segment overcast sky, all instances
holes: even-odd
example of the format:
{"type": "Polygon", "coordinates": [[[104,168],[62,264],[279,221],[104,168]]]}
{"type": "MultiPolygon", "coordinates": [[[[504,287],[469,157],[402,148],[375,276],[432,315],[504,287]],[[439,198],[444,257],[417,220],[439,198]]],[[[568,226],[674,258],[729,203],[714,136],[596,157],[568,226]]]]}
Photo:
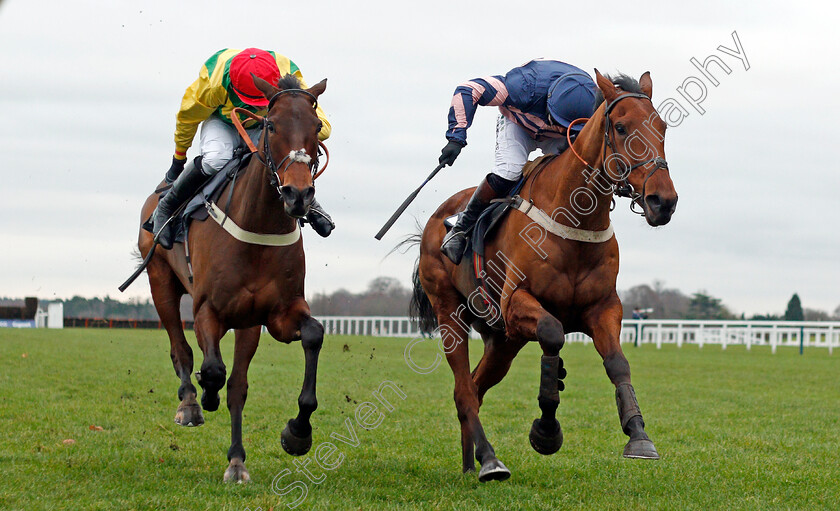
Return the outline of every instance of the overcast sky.
{"type": "Polygon", "coordinates": [[[82,296],[149,297],[148,281],[144,275],[122,296],[116,288],[133,270],[140,206],[170,165],[175,115],[185,88],[195,79],[203,61],[218,49],[254,46],[277,51],[296,61],[310,85],[328,77],[328,89],[320,100],[334,128],[328,143],[333,160],[318,184],[317,197],[338,223],[336,231],[326,240],[305,229],[308,291],[361,290],[377,275],[394,276],[408,285],[416,252],[384,258],[389,250],[452,193],[476,184],[492,165],[496,108],[480,108],[458,163],[442,171],[380,243],[372,237],[393,211],[435,166],[445,141],[446,117],[453,89],[468,78],[503,73],[535,57],[557,58],[591,71],[653,74],[655,105],[673,97],[690,111],[681,125],[668,131],[665,149],[680,202],[672,223],[656,230],[628,211],[625,198],[612,215],[622,253],[618,289],[658,280],[689,293],[704,289],[740,313],[781,312],[793,292],[798,292],[805,307],[832,310],[840,304],[838,165],[834,152],[840,106],[836,92],[840,76],[835,4],[781,1],[741,5],[731,2],[540,2],[538,10],[508,1],[467,4],[448,2],[247,1],[227,2],[3,0],[0,4],[0,191],[0,296],[55,298],[82,296]],[[733,70],[729,76],[714,68],[720,86],[709,85],[701,116],[676,91],[686,78],[701,75],[689,62],[715,54],[733,70]],[[736,30],[750,67],[716,49],[721,45],[735,49],[732,32],[736,30]]]}

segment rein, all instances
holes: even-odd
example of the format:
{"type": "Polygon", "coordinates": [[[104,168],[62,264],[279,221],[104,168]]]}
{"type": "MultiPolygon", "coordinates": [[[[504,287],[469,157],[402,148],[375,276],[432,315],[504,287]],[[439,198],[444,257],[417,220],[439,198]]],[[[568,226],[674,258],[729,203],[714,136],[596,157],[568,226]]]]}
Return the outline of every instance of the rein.
{"type": "MultiPolygon", "coordinates": [[[[622,173],[624,177],[617,183],[614,193],[620,197],[626,197],[631,199],[630,208],[633,212],[644,216],[644,209],[642,202],[647,181],[660,168],[668,169],[668,162],[662,156],[656,156],[645,161],[633,164],[622,173]],[[645,166],[654,163],[653,168],[649,171],[643,182],[641,193],[635,190],[628,180],[630,173],[637,168],[645,166]],[[637,203],[643,210],[637,211],[634,207],[637,203]]],[[[605,129],[604,133],[605,141],[603,145],[602,163],[606,172],[607,147],[609,147],[613,154],[618,154],[623,157],[616,149],[615,145],[610,135],[612,122],[609,116],[611,111],[619,101],[628,98],[638,98],[650,100],[648,96],[638,93],[627,93],[619,96],[605,107],[605,129]]],[[[591,165],[575,150],[570,137],[571,127],[580,122],[586,122],[590,118],[579,118],[572,122],[567,129],[566,136],[569,147],[578,160],[595,172],[600,172],[591,165]]]]}

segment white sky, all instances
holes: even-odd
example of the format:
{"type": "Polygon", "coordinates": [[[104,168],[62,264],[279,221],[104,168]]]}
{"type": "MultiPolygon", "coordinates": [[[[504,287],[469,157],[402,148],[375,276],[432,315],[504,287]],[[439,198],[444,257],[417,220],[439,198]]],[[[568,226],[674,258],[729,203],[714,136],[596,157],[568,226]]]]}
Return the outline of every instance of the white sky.
{"type": "Polygon", "coordinates": [[[455,86],[469,78],[504,72],[535,57],[559,58],[593,72],[653,73],[655,105],[670,97],[683,101],[675,90],[687,77],[700,75],[688,60],[718,54],[734,70],[728,76],[716,71],[721,85],[709,88],[703,116],[693,111],[681,126],[668,131],[666,146],[672,176],[681,199],[672,223],[656,230],[628,211],[625,199],[613,215],[622,254],[619,290],[658,279],[687,293],[706,290],[740,313],[782,311],[791,294],[798,291],[805,307],[833,310],[840,302],[838,163],[832,155],[840,104],[835,93],[838,81],[837,5],[820,2],[707,2],[685,5],[675,2],[539,2],[539,9],[513,3],[398,2],[166,1],[72,1],[4,0],[0,6],[0,212],[0,296],[58,298],[82,296],[148,297],[145,275],[122,296],[115,288],[132,272],[140,205],[169,167],[175,115],[184,89],[194,80],[203,61],[220,48],[262,47],[284,53],[297,63],[310,84],[328,77],[330,86],[320,100],[333,125],[330,169],[318,182],[318,197],[339,227],[326,241],[306,229],[308,291],[361,290],[377,275],[393,276],[408,284],[416,253],[382,257],[453,192],[476,184],[492,165],[495,108],[480,108],[459,161],[432,181],[381,243],[372,237],[401,202],[434,168],[443,145],[449,101],[455,86]],[[751,68],[716,50],[720,44],[734,49],[731,32],[737,31],[751,68]]]}

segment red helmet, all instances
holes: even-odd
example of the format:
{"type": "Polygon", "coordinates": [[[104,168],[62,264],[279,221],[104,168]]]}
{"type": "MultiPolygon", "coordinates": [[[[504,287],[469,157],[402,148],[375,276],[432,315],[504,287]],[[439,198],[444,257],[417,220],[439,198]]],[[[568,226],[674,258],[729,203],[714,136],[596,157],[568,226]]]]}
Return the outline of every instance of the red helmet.
{"type": "Polygon", "coordinates": [[[232,87],[241,101],[251,106],[264,107],[269,103],[262,93],[253,83],[252,73],[256,76],[268,82],[273,85],[277,84],[280,78],[280,72],[275,59],[269,52],[255,48],[248,48],[237,54],[231,61],[229,73],[232,87]]]}

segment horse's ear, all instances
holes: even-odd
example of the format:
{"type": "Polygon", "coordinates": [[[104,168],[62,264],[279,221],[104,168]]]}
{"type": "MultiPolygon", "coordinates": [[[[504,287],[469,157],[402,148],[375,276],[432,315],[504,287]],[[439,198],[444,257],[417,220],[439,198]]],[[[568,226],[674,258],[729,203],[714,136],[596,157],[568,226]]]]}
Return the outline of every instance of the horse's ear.
{"type": "Polygon", "coordinates": [[[597,84],[604,96],[605,100],[609,103],[618,95],[615,85],[608,79],[601,74],[596,67],[595,71],[597,84]]]}
{"type": "Polygon", "coordinates": [[[649,70],[643,74],[639,80],[640,87],[642,91],[648,98],[652,98],[652,82],[649,70]]]}
{"type": "Polygon", "coordinates": [[[262,92],[267,99],[269,99],[279,92],[279,89],[274,86],[268,82],[257,76],[253,73],[251,73],[252,78],[255,86],[262,92]]]}
{"type": "Polygon", "coordinates": [[[326,87],[327,83],[327,79],[323,79],[323,80],[308,89],[307,91],[317,98],[320,95],[325,92],[326,87]]]}

